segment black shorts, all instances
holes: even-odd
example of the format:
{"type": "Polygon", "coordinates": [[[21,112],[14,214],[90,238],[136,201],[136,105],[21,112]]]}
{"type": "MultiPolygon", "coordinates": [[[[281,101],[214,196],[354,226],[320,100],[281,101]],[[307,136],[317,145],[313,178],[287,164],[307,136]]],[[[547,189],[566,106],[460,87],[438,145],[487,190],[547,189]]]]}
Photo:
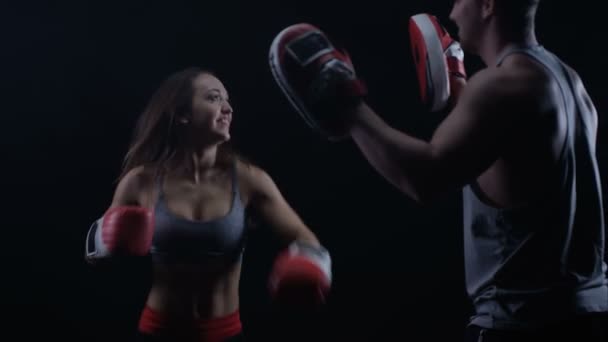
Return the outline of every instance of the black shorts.
{"type": "Polygon", "coordinates": [[[493,329],[488,329],[473,325],[466,328],[465,342],[551,342],[555,341],[590,342],[608,342],[608,314],[603,313],[601,314],[591,314],[581,315],[568,320],[562,321],[551,325],[545,328],[532,331],[509,331],[493,329]]]}

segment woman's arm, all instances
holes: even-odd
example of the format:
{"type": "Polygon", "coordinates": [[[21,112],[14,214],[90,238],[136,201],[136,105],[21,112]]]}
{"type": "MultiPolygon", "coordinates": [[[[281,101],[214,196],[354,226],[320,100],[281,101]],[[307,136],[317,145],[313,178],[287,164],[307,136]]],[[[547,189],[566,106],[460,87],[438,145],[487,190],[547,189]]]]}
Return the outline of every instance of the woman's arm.
{"type": "Polygon", "coordinates": [[[247,170],[251,192],[250,196],[249,205],[264,222],[266,222],[282,241],[289,243],[295,240],[302,241],[314,246],[319,246],[319,242],[316,236],[289,204],[284,197],[271,177],[263,170],[254,166],[247,166],[247,170]]]}
{"type": "Polygon", "coordinates": [[[144,255],[148,253],[152,241],[154,219],[149,200],[150,196],[145,195],[151,184],[149,174],[142,168],[135,168],[128,173],[119,182],[113,196],[112,202],[106,212],[90,226],[86,237],[85,260],[90,263],[119,254],[132,255],[144,255]]]}
{"type": "Polygon", "coordinates": [[[263,220],[270,226],[280,239],[289,244],[276,258],[270,277],[269,285],[272,296],[281,303],[298,307],[324,303],[332,282],[331,260],[329,252],[320,244],[318,239],[287,202],[270,176],[262,170],[254,166],[249,166],[248,171],[251,190],[249,204],[263,220]]]}

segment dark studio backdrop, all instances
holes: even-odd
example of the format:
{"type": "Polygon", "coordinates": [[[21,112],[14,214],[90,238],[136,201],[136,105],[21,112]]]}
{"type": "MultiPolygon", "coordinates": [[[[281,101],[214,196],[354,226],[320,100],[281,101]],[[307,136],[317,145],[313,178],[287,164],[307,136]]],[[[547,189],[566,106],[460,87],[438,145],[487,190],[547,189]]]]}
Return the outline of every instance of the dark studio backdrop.
{"type": "MultiPolygon", "coordinates": [[[[393,336],[402,341],[419,333],[427,340],[460,340],[471,308],[464,291],[460,193],[451,194],[431,206],[419,206],[388,184],[372,169],[351,141],[332,144],[316,136],[297,115],[272,79],[266,59],[272,38],[285,26],[302,21],[316,24],[349,50],[358,72],[370,88],[369,102],[392,126],[427,139],[442,116],[425,112],[419,104],[417,85],[409,45],[407,22],[410,15],[427,11],[438,15],[452,33],[456,32],[447,19],[452,1],[275,1],[169,1],[162,3],[141,0],[109,2],[2,2],[0,13],[2,76],[2,188],[3,198],[1,298],[2,332],[22,334],[20,340],[35,340],[42,337],[96,341],[118,341],[134,331],[149,283],[149,266],[144,260],[95,269],[83,262],[84,240],[90,223],[101,215],[110,201],[137,115],[163,79],[175,71],[193,65],[214,70],[227,87],[234,104],[233,139],[239,151],[270,173],[287,199],[333,254],[334,286],[328,304],[317,317],[290,315],[275,310],[266,293],[266,279],[278,245],[263,225],[250,238],[243,267],[241,289],[241,315],[249,340],[298,340],[383,341],[393,336]]],[[[600,114],[598,155],[604,182],[608,175],[607,89],[601,2],[588,0],[558,2],[545,0],[539,9],[537,31],[542,43],[579,71],[600,114]]],[[[470,75],[482,66],[475,57],[466,56],[470,75]]]]}

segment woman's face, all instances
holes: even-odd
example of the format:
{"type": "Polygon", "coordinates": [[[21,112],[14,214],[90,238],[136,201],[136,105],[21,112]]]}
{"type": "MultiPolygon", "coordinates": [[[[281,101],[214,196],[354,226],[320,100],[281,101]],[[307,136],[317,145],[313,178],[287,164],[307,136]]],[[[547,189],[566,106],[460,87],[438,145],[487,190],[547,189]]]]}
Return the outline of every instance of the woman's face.
{"type": "Polygon", "coordinates": [[[224,86],[220,80],[214,76],[206,73],[202,73],[193,80],[193,90],[192,111],[188,123],[195,129],[202,134],[207,135],[213,142],[223,142],[230,139],[230,135],[229,131],[233,110],[228,100],[228,95],[224,86]]]}

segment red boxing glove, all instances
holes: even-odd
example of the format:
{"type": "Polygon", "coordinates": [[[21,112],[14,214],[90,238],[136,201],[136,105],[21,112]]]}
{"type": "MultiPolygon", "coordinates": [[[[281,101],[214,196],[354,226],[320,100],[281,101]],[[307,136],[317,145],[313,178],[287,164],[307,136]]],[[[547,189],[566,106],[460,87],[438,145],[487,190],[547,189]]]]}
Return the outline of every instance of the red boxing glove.
{"type": "Polygon", "coordinates": [[[121,206],[111,208],[106,212],[104,216],[95,222],[91,227],[87,236],[86,257],[90,259],[102,258],[118,254],[124,255],[139,256],[147,255],[151,247],[154,229],[154,217],[153,213],[150,209],[134,206],[121,206]]]}
{"type": "Polygon", "coordinates": [[[412,51],[416,67],[422,101],[434,112],[444,109],[447,105],[454,102],[457,91],[452,88],[453,78],[467,79],[464,64],[464,54],[458,41],[454,40],[440,23],[436,17],[430,14],[422,13],[411,17],[409,23],[409,29],[412,51]]]}
{"type": "Polygon", "coordinates": [[[341,140],[348,137],[348,128],[352,119],[350,110],[360,103],[363,97],[367,95],[367,89],[365,85],[357,76],[352,62],[347,52],[343,49],[336,47],[327,35],[317,27],[306,23],[300,23],[284,28],[273,40],[269,54],[270,67],[273,77],[286,97],[301,116],[310,127],[331,141],[341,140]]]}
{"type": "Polygon", "coordinates": [[[272,298],[283,304],[294,305],[301,305],[320,304],[324,303],[331,287],[331,259],[327,250],[320,246],[314,246],[298,241],[294,241],[284,252],[280,253],[275,262],[271,273],[269,285],[272,298]]]}

